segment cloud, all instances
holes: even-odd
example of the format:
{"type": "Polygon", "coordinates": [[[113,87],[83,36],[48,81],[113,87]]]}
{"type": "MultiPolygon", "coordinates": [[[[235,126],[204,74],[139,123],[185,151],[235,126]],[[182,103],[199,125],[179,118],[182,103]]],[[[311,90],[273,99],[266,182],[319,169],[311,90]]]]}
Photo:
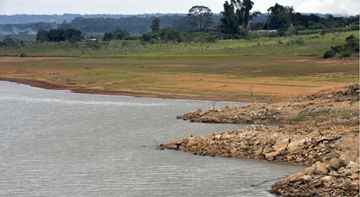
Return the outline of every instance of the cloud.
{"type": "MultiPolygon", "coordinates": [[[[215,12],[220,12],[222,9],[222,5],[225,0],[181,0],[181,2],[174,0],[90,0],[92,1],[86,0],[0,0],[0,14],[16,14],[20,13],[39,14],[47,14],[78,13],[102,13],[125,14],[150,13],[186,13],[191,6],[196,5],[204,5],[210,7],[215,12]]],[[[254,0],[255,4],[255,9],[264,12],[271,6],[277,2],[283,5],[293,6],[296,11],[303,12],[329,13],[344,14],[359,14],[360,6],[360,0],[276,0],[254,0]]]]}
{"type": "Polygon", "coordinates": [[[304,1],[303,1],[297,6],[296,7],[299,12],[315,12],[326,13],[347,14],[354,15],[359,14],[360,10],[360,1],[358,0],[344,0],[338,1],[340,0],[319,0],[315,1],[311,0],[306,0],[304,1]]]}

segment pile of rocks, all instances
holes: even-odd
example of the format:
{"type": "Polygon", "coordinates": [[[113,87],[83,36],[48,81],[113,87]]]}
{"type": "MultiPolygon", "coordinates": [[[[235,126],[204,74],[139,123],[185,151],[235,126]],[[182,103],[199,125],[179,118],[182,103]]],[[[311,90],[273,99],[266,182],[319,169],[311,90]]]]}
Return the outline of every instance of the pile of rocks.
{"type": "Polygon", "coordinates": [[[223,109],[215,109],[204,112],[202,110],[198,110],[193,112],[188,113],[178,117],[178,119],[188,120],[192,122],[213,123],[221,123],[244,124],[257,124],[274,123],[279,122],[282,116],[284,116],[279,109],[274,108],[267,106],[258,104],[260,105],[251,105],[244,107],[230,108],[226,107],[223,109]]]}
{"type": "MultiPolygon", "coordinates": [[[[209,135],[204,137],[198,136],[193,136],[166,144],[162,144],[159,148],[177,150],[192,153],[196,155],[207,156],[216,156],[242,158],[273,160],[284,161],[304,164],[311,167],[307,168],[302,172],[296,174],[285,178],[276,183],[272,188],[273,193],[284,196],[358,196],[359,192],[359,164],[349,160],[349,156],[346,156],[346,150],[342,148],[346,142],[341,134],[335,134],[331,131],[325,132],[323,136],[317,132],[312,132],[305,134],[297,131],[291,133],[291,127],[283,128],[279,128],[264,126],[248,127],[240,131],[232,131],[209,135]]],[[[358,135],[354,135],[353,138],[358,138],[358,135]]],[[[359,156],[352,155],[356,158],[359,156]]]]}
{"type": "Polygon", "coordinates": [[[291,102],[286,102],[267,105],[263,104],[252,104],[245,107],[226,108],[204,112],[200,110],[183,115],[179,118],[196,122],[216,123],[257,124],[235,131],[231,131],[203,136],[191,137],[160,145],[161,149],[179,150],[205,156],[217,156],[241,158],[262,159],[272,161],[276,160],[304,164],[311,167],[300,173],[284,178],[273,186],[272,192],[284,196],[359,196],[359,166],[358,162],[359,156],[359,84],[332,91],[322,92],[310,96],[295,99],[291,102]]]}
{"type": "Polygon", "coordinates": [[[267,127],[263,126],[259,126],[255,127],[251,127],[238,131],[225,132],[217,134],[213,134],[203,137],[199,136],[195,137],[190,137],[159,146],[163,149],[168,149],[179,150],[192,153],[197,155],[212,156],[216,156],[257,159],[263,159],[271,161],[275,160],[292,162],[297,163],[310,164],[323,158],[330,157],[338,155],[337,145],[341,140],[341,136],[335,134],[331,134],[324,136],[311,134],[304,136],[305,135],[292,134],[282,131],[284,128],[267,127]]]}
{"type": "Polygon", "coordinates": [[[348,101],[359,101],[359,95],[360,93],[359,84],[354,84],[336,91],[321,92],[319,93],[308,96],[308,98],[312,100],[319,99],[331,99],[337,102],[348,101]]]}
{"type": "Polygon", "coordinates": [[[346,162],[345,160],[337,158],[333,158],[329,161],[323,162],[318,162],[308,168],[304,171],[288,177],[276,183],[272,188],[272,192],[279,195],[284,196],[337,196],[348,197],[359,196],[359,175],[360,171],[359,164],[352,162],[346,162]]]}

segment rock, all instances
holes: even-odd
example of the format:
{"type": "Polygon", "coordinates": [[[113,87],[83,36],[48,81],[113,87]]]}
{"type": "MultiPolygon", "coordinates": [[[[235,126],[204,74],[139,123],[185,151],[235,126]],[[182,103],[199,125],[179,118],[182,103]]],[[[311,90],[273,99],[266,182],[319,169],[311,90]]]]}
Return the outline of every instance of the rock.
{"type": "Polygon", "coordinates": [[[332,158],[329,162],[328,167],[330,170],[337,170],[341,168],[342,167],[346,166],[346,162],[344,160],[336,158],[332,158]]]}
{"type": "Polygon", "coordinates": [[[287,148],[289,152],[289,153],[293,153],[299,151],[299,150],[303,150],[304,148],[305,142],[306,144],[306,139],[300,139],[302,140],[297,140],[293,141],[289,144],[287,148]]]}
{"type": "Polygon", "coordinates": [[[304,175],[303,178],[304,181],[308,181],[312,180],[312,176],[308,175],[304,175]]]}
{"type": "Polygon", "coordinates": [[[316,174],[320,175],[324,175],[328,174],[329,171],[326,164],[325,163],[317,162],[314,164],[315,168],[313,173],[316,174]]]}
{"type": "Polygon", "coordinates": [[[332,176],[325,176],[321,178],[321,181],[324,182],[330,182],[334,180],[334,177],[332,176]]]}
{"type": "Polygon", "coordinates": [[[273,147],[273,151],[269,153],[265,154],[265,157],[266,159],[271,161],[275,159],[275,157],[279,156],[280,155],[286,151],[290,141],[291,141],[290,138],[285,138],[278,140],[276,144],[273,147]]]}
{"type": "Polygon", "coordinates": [[[160,144],[160,149],[163,150],[167,149],[172,150],[179,150],[181,145],[182,145],[182,142],[176,141],[177,142],[173,142],[165,144],[160,144]]]}
{"type": "Polygon", "coordinates": [[[358,99],[359,85],[354,86],[329,92],[327,90],[311,96],[311,101],[307,99],[299,99],[287,103],[265,104],[251,104],[246,107],[226,107],[221,110],[197,111],[183,115],[182,119],[197,122],[222,123],[250,123],[255,125],[244,127],[234,131],[212,134],[200,137],[192,137],[159,146],[163,149],[179,150],[199,155],[257,159],[276,160],[301,163],[310,166],[301,172],[283,179],[273,186],[272,191],[277,194],[284,196],[359,196],[359,164],[348,161],[357,159],[358,151],[358,114],[353,98],[358,99]],[[290,117],[297,117],[301,115],[295,122],[290,121],[290,117]],[[339,109],[344,110],[345,114],[336,113],[339,109]]]}
{"type": "Polygon", "coordinates": [[[304,173],[307,175],[313,175],[314,174],[316,170],[316,166],[314,165],[310,167],[309,167],[304,170],[304,173]]]}

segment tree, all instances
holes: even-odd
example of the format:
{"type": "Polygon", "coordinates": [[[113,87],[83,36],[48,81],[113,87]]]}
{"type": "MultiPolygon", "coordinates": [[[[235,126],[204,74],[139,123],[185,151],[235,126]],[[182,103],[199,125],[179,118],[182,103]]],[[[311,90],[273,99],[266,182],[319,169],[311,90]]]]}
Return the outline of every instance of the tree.
{"type": "Polygon", "coordinates": [[[252,9],[254,5],[254,2],[250,0],[231,0],[232,5],[233,5],[236,10],[236,15],[238,19],[238,25],[244,27],[242,28],[247,29],[247,27],[251,18],[251,16],[250,12],[252,9]]]}
{"type": "Polygon", "coordinates": [[[108,32],[106,32],[103,37],[103,41],[109,41],[113,40],[113,34],[108,32]]]}
{"type": "Polygon", "coordinates": [[[64,30],[60,29],[53,29],[49,31],[48,36],[50,42],[60,42],[65,41],[65,39],[64,30]]]}
{"type": "Polygon", "coordinates": [[[226,1],[224,4],[224,10],[222,13],[223,17],[221,19],[221,29],[222,33],[227,34],[233,35],[239,33],[238,19],[236,15],[235,14],[235,10],[234,5],[226,1]]]}
{"type": "Polygon", "coordinates": [[[213,23],[212,18],[213,13],[212,13],[211,9],[205,6],[201,6],[197,5],[198,6],[193,6],[189,11],[188,16],[190,17],[192,25],[194,25],[195,26],[197,31],[207,31],[213,23]]]}
{"type": "Polygon", "coordinates": [[[114,32],[113,33],[114,39],[119,40],[124,40],[130,36],[130,35],[127,31],[123,30],[119,30],[121,29],[117,30],[114,32]]]}
{"type": "Polygon", "coordinates": [[[230,4],[227,0],[224,4],[224,11],[222,12],[223,18],[221,19],[222,25],[221,24],[222,31],[223,33],[228,34],[238,34],[243,30],[247,30],[249,22],[253,16],[255,16],[259,13],[251,14],[250,12],[254,6],[254,2],[251,0],[231,0],[230,4]]]}
{"type": "Polygon", "coordinates": [[[104,42],[105,41],[118,40],[123,40],[127,39],[130,35],[127,31],[123,30],[117,30],[113,32],[106,32],[103,37],[104,42]]]}
{"type": "Polygon", "coordinates": [[[6,47],[19,47],[19,42],[16,40],[10,37],[6,37],[2,42],[1,46],[2,45],[6,47]]]}
{"type": "Polygon", "coordinates": [[[68,29],[64,30],[64,36],[66,41],[74,42],[78,42],[82,40],[82,32],[78,30],[74,29],[68,29]]]}
{"type": "Polygon", "coordinates": [[[48,36],[49,32],[44,30],[40,30],[37,32],[36,39],[38,42],[45,42],[49,41],[49,37],[48,36]]]}
{"type": "Polygon", "coordinates": [[[157,17],[152,20],[151,28],[152,32],[159,32],[160,30],[160,19],[157,17]]]}
{"type": "Polygon", "coordinates": [[[166,28],[162,30],[159,33],[160,40],[166,42],[182,42],[182,37],[181,33],[171,28],[166,28]]]}
{"type": "MultiPolygon", "coordinates": [[[[255,3],[250,0],[244,0],[243,3],[242,9],[243,17],[243,24],[242,24],[245,29],[248,27],[249,22],[252,17],[252,15],[250,15],[250,11],[251,11],[254,5],[254,4],[255,3]]],[[[257,13],[254,14],[257,15],[257,13]]]]}
{"type": "Polygon", "coordinates": [[[67,29],[51,29],[50,31],[46,31],[42,30],[38,31],[36,38],[38,42],[59,42],[66,41],[73,42],[77,42],[81,41],[83,37],[81,31],[74,29],[71,28],[67,29]]]}
{"type": "Polygon", "coordinates": [[[285,31],[291,26],[293,17],[294,17],[294,10],[292,7],[284,6],[281,5],[276,3],[276,4],[268,9],[269,15],[268,23],[268,27],[272,29],[277,29],[281,31],[285,31]]]}

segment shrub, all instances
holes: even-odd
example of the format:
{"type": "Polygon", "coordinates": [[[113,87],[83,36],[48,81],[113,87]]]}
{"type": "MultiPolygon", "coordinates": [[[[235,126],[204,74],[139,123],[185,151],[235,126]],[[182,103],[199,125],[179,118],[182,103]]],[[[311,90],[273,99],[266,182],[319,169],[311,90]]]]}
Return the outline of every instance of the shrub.
{"type": "Polygon", "coordinates": [[[351,57],[352,55],[352,51],[350,50],[344,50],[340,52],[340,57],[342,58],[351,57]]]}
{"type": "Polygon", "coordinates": [[[325,52],[323,56],[323,58],[325,58],[326,59],[335,57],[337,53],[332,47],[331,49],[325,52]]]}
{"type": "Polygon", "coordinates": [[[24,53],[21,53],[17,56],[22,57],[26,57],[28,56],[24,53]]]}
{"type": "Polygon", "coordinates": [[[352,35],[348,37],[347,36],[345,44],[331,47],[331,49],[325,52],[326,53],[322,56],[325,58],[331,58],[336,56],[336,54],[340,54],[338,55],[343,58],[347,57],[351,57],[354,54],[359,52],[359,39],[353,35],[352,35]]]}
{"type": "Polygon", "coordinates": [[[355,35],[350,35],[350,36],[346,38],[346,47],[351,50],[355,52],[359,52],[359,39],[354,36],[355,35]]]}
{"type": "Polygon", "coordinates": [[[152,32],[143,34],[141,39],[145,42],[155,43],[160,42],[179,42],[177,43],[184,42],[198,42],[205,43],[214,42],[218,39],[217,35],[209,33],[201,32],[179,32],[173,29],[169,28],[165,29],[163,29],[158,32],[152,32]]]}
{"type": "Polygon", "coordinates": [[[103,37],[103,41],[120,40],[124,40],[130,37],[130,33],[126,31],[122,30],[117,30],[113,32],[106,32],[103,37]]]}

